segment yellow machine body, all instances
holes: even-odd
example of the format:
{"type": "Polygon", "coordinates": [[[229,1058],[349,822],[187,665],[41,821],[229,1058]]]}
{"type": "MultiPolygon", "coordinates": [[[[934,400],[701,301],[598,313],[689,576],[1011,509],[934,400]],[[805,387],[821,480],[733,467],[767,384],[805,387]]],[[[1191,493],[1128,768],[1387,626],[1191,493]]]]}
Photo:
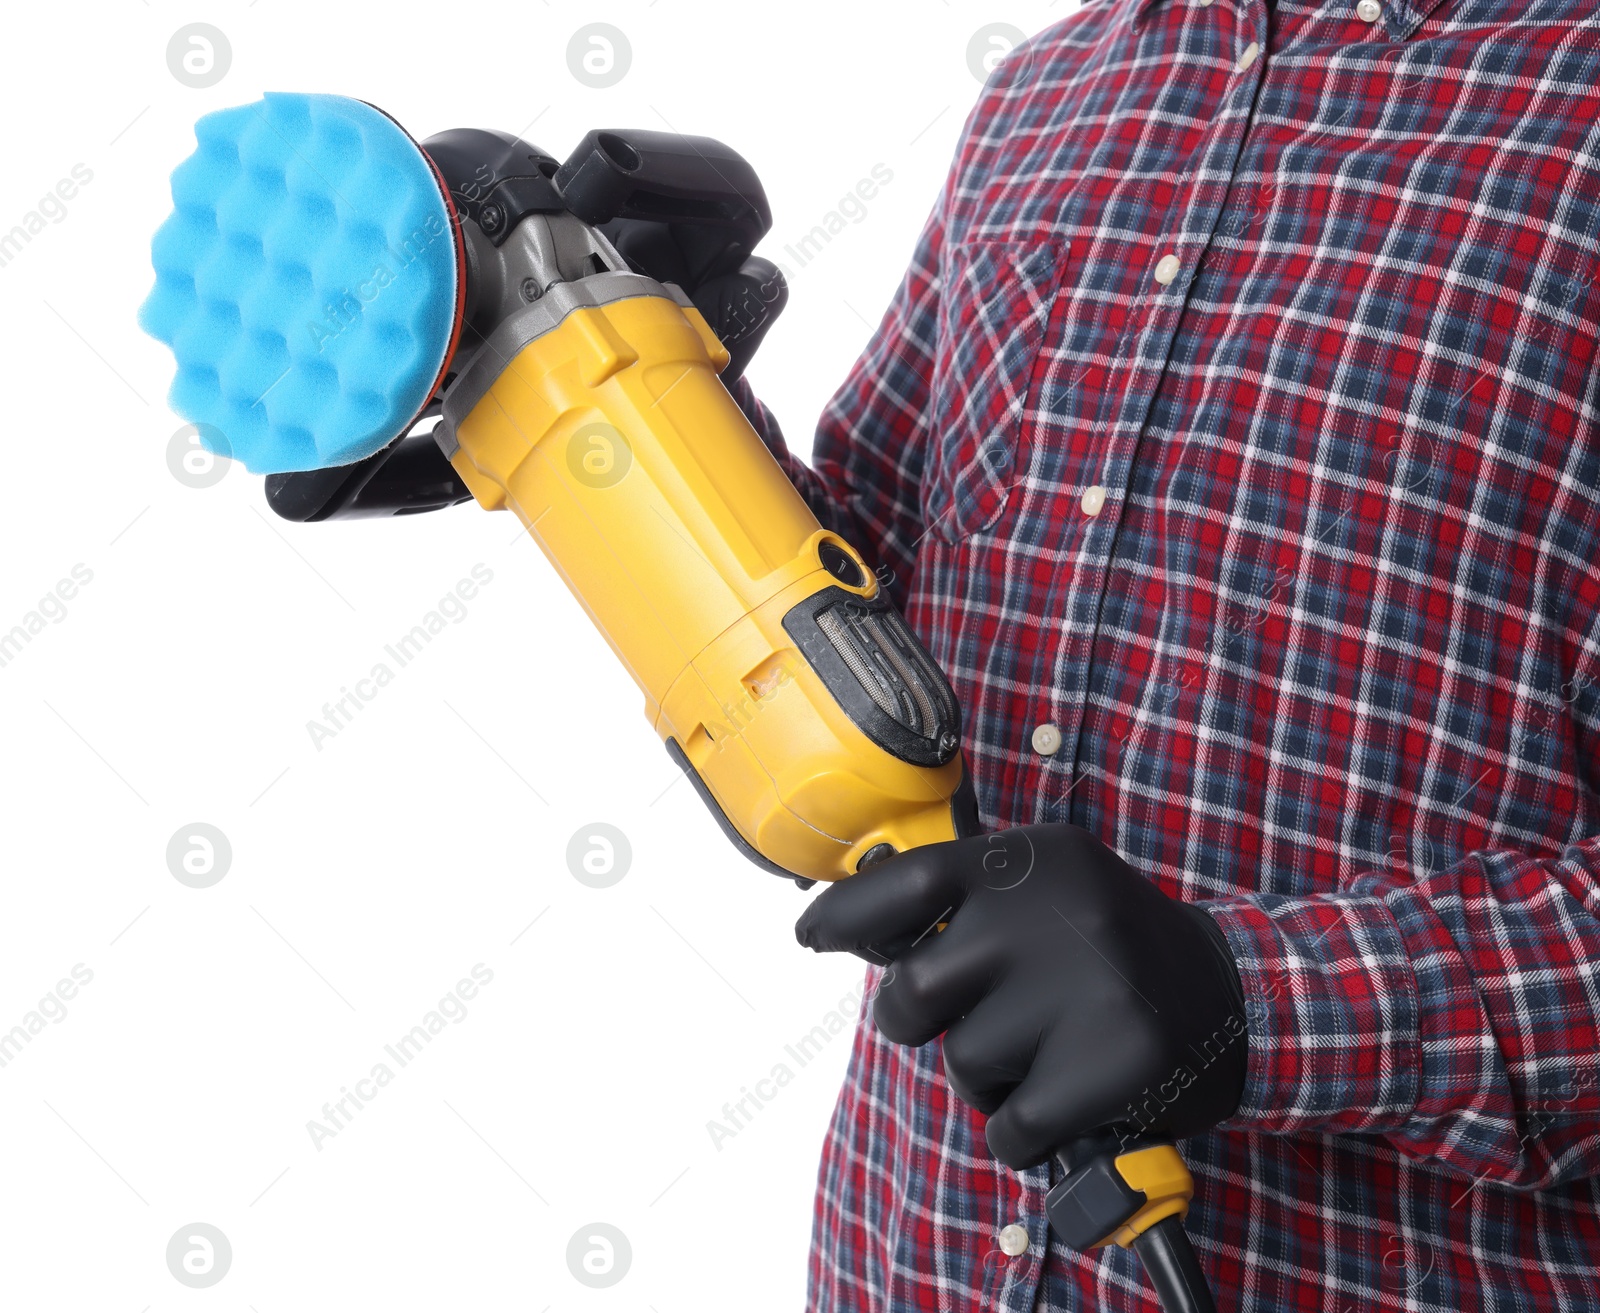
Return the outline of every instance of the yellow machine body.
{"type": "Polygon", "coordinates": [[[699,313],[665,296],[640,295],[573,311],[506,362],[496,381],[456,426],[452,464],[481,505],[513,510],[555,566],[644,693],[647,714],[661,739],[677,744],[727,822],[758,856],[799,877],[828,881],[848,876],[881,844],[896,852],[956,836],[951,803],[963,779],[959,753],[940,766],[915,765],[872,741],[840,704],[782,624],[793,607],[824,588],[874,598],[880,585],[853,546],[824,530],[717,377],[728,355],[699,313]],[[827,542],[849,557],[860,579],[842,583],[818,555],[827,542]]]}
{"type": "MultiPolygon", "coordinates": [[[[826,589],[876,599],[880,584],[854,548],[823,528],[718,379],[728,354],[699,313],[666,296],[639,295],[573,311],[507,358],[492,384],[455,425],[452,464],[481,506],[515,512],[643,691],[648,716],[661,740],[677,746],[722,819],[756,858],[803,879],[832,881],[854,874],[868,859],[958,837],[963,765],[958,752],[941,765],[919,766],[888,750],[859,727],[785,627],[785,616],[826,589]],[[832,544],[854,564],[858,582],[843,582],[823,564],[823,545],[832,544]]],[[[1162,1219],[1186,1212],[1194,1184],[1175,1148],[1162,1142],[1116,1156],[1116,1171],[1146,1201],[1097,1243],[1128,1245],[1162,1219]]]]}

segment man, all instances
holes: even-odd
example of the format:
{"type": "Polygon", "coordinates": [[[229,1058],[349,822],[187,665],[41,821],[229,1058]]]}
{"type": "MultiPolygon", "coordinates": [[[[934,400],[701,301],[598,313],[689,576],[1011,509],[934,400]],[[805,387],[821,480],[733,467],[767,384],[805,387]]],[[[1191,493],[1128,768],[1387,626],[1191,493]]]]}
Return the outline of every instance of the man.
{"type": "Polygon", "coordinates": [[[800,922],[803,943],[861,951],[922,936],[873,987],[821,1164],[809,1303],[817,1311],[1152,1309],[1154,1298],[1126,1249],[1073,1253],[1050,1239],[1044,1211],[1052,1146],[1111,1121],[1178,1134],[1199,1188],[1187,1225],[1223,1310],[1600,1309],[1600,671],[1600,442],[1595,354],[1600,310],[1600,16],[1570,0],[1098,0],[1014,53],[990,78],[896,300],[819,427],[812,470],[795,460],[743,382],[736,393],[824,521],[878,555],[899,601],[957,687],[986,836],[910,854],[823,893],[800,922]],[[985,860],[998,846],[1021,879],[997,878],[985,860]]]}

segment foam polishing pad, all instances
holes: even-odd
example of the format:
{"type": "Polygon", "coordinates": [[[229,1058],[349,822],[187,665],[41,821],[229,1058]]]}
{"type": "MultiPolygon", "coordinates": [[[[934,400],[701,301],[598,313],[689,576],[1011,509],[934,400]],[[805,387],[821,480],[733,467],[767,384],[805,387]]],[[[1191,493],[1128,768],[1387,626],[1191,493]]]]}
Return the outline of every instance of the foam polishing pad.
{"type": "Polygon", "coordinates": [[[204,445],[258,473],[299,471],[352,463],[383,449],[418,417],[441,378],[459,333],[464,295],[463,257],[446,188],[423,150],[390,117],[363,102],[332,95],[269,93],[259,102],[210,113],[195,124],[197,148],[171,175],[173,210],[151,241],[156,284],[138,314],[143,329],[172,349],[178,368],[168,397],[172,410],[197,426],[204,445]]]}

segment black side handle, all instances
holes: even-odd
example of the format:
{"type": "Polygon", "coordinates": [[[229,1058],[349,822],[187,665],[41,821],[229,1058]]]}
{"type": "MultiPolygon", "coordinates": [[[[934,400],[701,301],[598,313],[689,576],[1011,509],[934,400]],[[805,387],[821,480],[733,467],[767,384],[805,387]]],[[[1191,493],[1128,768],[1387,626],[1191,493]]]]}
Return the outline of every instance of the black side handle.
{"type": "Polygon", "coordinates": [[[303,523],[340,519],[373,518],[422,513],[453,506],[472,497],[428,432],[399,440],[365,460],[353,464],[303,472],[268,475],[265,481],[266,498],[271,509],[282,518],[303,523]]]}
{"type": "Polygon", "coordinates": [[[598,130],[588,133],[556,173],[552,182],[570,212],[591,225],[604,225],[621,218],[670,224],[688,262],[687,274],[692,283],[738,270],[773,223],[763,186],[749,162],[726,145],[713,139],[646,130],[598,130]]]}

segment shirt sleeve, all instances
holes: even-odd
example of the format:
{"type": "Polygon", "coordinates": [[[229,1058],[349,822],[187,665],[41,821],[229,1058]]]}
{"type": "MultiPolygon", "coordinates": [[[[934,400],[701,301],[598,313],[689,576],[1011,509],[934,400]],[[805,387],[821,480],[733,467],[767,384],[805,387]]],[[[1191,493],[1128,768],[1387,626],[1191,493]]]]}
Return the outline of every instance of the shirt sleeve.
{"type": "Polygon", "coordinates": [[[1377,1134],[1411,1156],[1428,1158],[1477,1182],[1530,1190],[1600,1174],[1600,986],[1600,836],[1572,843],[1554,857],[1481,850],[1436,873],[1379,871],[1345,882],[1337,892],[1311,896],[1242,896],[1205,903],[1224,931],[1241,969],[1249,1030],[1249,1061],[1243,1103],[1228,1125],[1271,1132],[1321,1131],[1377,1134]]]}
{"type": "Polygon", "coordinates": [[[943,196],[923,229],[905,276],[866,349],[824,411],[817,430],[811,467],[790,452],[776,420],[755,396],[743,377],[733,387],[733,396],[823,524],[851,543],[876,567],[897,602],[903,605],[917,545],[924,532],[921,487],[931,416],[931,387],[939,321],[940,261],[943,196]]]}

